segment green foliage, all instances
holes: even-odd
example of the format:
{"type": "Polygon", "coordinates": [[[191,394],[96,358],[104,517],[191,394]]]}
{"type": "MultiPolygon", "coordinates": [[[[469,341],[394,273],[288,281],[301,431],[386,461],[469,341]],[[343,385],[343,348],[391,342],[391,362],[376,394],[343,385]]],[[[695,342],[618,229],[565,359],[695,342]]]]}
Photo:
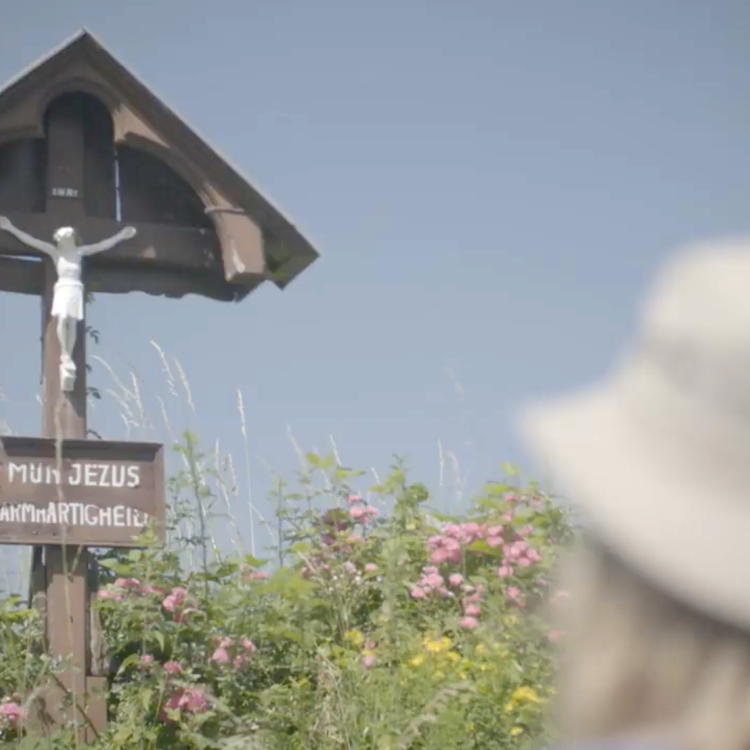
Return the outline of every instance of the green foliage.
{"type": "MultiPolygon", "coordinates": [[[[558,552],[571,535],[567,514],[535,487],[520,488],[501,482],[489,483],[462,518],[450,518],[431,511],[427,487],[410,481],[401,461],[364,499],[349,485],[362,474],[338,465],[333,457],[310,455],[294,489],[280,480],[275,487],[277,550],[272,571],[251,556],[220,554],[207,536],[213,500],[197,440],[190,435],[179,448],[185,469],[171,480],[170,541],[167,546],[109,553],[101,559],[103,581],[98,602],[111,655],[108,729],[91,748],[298,750],[428,750],[518,748],[551,740],[544,721],[554,675],[554,648],[543,606],[556,598],[550,577],[558,552]]],[[[0,637],[5,658],[0,663],[0,690],[8,702],[26,700],[55,667],[39,652],[39,616],[13,599],[0,605],[0,637]]],[[[26,748],[79,748],[67,732],[41,742],[7,719],[2,738],[26,748]]]]}

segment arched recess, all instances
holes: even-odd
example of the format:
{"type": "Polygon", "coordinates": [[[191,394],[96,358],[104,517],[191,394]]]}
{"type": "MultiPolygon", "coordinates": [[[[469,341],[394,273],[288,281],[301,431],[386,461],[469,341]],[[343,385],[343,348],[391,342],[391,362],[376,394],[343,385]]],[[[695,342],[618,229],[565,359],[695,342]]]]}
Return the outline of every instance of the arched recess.
{"type": "Polygon", "coordinates": [[[206,214],[204,202],[186,180],[161,159],[144,150],[122,143],[117,150],[118,177],[121,218],[122,222],[139,222],[165,224],[195,229],[214,230],[214,224],[206,214]]]}
{"type": "Polygon", "coordinates": [[[25,138],[8,142],[0,146],[0,209],[10,212],[39,213],[45,211],[46,179],[46,143],[43,139],[25,138]]]}
{"type": "Polygon", "coordinates": [[[54,137],[71,140],[64,143],[62,147],[81,151],[83,162],[83,195],[86,214],[91,217],[115,219],[117,215],[116,177],[113,122],[109,110],[97,97],[81,91],[65,92],[53,99],[44,112],[44,132],[48,140],[51,136],[50,123],[55,122],[54,137]]]}

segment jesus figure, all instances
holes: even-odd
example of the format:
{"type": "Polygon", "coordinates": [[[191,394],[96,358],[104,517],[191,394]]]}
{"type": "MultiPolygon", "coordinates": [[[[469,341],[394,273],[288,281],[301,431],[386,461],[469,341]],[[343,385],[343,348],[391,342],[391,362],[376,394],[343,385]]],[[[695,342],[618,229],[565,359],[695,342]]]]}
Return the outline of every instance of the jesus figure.
{"type": "Polygon", "coordinates": [[[84,319],[84,288],[82,280],[82,264],[85,257],[114,248],[118,244],[137,235],[134,227],[127,227],[114,236],[95,244],[86,246],[79,245],[80,238],[76,230],[69,227],[59,228],[54,236],[55,245],[35,238],[16,228],[6,217],[0,216],[0,231],[7,231],[25,245],[48,255],[55,264],[58,279],[54,285],[51,316],[57,318],[57,334],[61,349],[60,372],[61,389],[70,393],[74,388],[76,377],[76,366],[72,358],[77,336],[78,322],[84,319]]]}

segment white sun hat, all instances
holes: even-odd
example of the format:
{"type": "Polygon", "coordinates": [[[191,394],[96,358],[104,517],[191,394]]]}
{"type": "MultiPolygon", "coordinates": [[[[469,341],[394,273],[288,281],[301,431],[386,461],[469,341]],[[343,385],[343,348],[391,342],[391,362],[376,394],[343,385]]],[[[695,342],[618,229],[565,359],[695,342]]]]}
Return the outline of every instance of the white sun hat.
{"type": "Polygon", "coordinates": [[[695,246],[679,254],[662,270],[643,310],[638,337],[607,382],[557,402],[532,406],[521,416],[520,427],[526,441],[587,516],[594,532],[632,569],[679,600],[707,614],[750,631],[750,239],[695,246]]]}

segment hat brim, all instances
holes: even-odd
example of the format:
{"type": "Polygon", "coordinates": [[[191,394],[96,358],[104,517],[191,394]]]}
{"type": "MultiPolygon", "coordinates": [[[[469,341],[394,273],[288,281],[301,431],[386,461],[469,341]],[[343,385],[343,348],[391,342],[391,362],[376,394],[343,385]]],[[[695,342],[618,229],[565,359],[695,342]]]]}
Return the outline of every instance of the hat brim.
{"type": "Polygon", "coordinates": [[[669,452],[656,436],[645,431],[636,421],[621,394],[599,388],[561,401],[525,409],[518,424],[528,447],[543,460],[554,478],[588,516],[594,531],[633,570],[675,598],[715,618],[750,630],[750,584],[746,575],[750,569],[750,504],[747,497],[724,497],[715,480],[721,466],[705,467],[699,460],[664,461],[669,452]]]}

